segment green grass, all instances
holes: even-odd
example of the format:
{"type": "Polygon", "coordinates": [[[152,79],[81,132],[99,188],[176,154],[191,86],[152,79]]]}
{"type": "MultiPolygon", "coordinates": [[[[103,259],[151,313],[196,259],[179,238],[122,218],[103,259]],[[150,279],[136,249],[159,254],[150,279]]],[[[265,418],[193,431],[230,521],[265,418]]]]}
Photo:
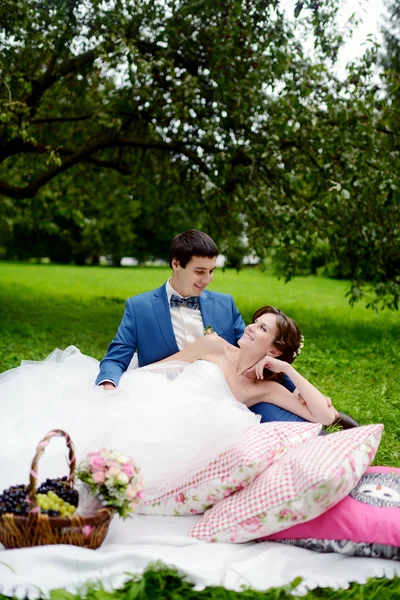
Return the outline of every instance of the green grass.
{"type": "MultiPolygon", "coordinates": [[[[292,584],[279,588],[272,588],[265,592],[259,592],[252,590],[244,590],[240,592],[231,591],[221,587],[209,587],[199,592],[193,590],[193,585],[174,569],[160,564],[155,564],[145,571],[143,575],[139,578],[135,576],[119,590],[108,592],[102,587],[101,583],[83,588],[78,594],[73,594],[61,589],[52,591],[50,595],[51,600],[79,600],[83,598],[90,600],[291,600],[298,597],[291,594],[301,580],[295,580],[292,584]]],[[[400,578],[394,578],[390,580],[383,579],[371,579],[365,584],[353,584],[346,590],[336,590],[316,588],[300,598],[304,600],[332,600],[338,598],[342,600],[400,600],[400,578]]],[[[0,595],[0,600],[9,600],[7,596],[0,595]]]]}
{"type": "MultiPolygon", "coordinates": [[[[140,579],[135,577],[125,585],[122,589],[111,592],[105,591],[101,584],[84,589],[80,593],[75,595],[62,590],[54,590],[51,594],[51,600],[79,600],[84,597],[90,600],[248,600],[293,600],[294,596],[290,593],[299,584],[299,579],[287,586],[279,588],[274,588],[262,593],[252,590],[245,590],[241,592],[234,592],[221,587],[210,587],[200,592],[193,590],[193,585],[173,569],[160,564],[156,564],[146,570],[140,579]]],[[[395,578],[391,580],[381,579],[372,579],[362,585],[351,585],[349,589],[340,591],[317,588],[300,597],[305,600],[332,600],[339,597],[345,600],[400,600],[400,578],[395,578]]],[[[7,598],[0,595],[0,600],[7,598]]]]}
{"type": "MultiPolygon", "coordinates": [[[[345,297],[348,283],[315,277],[299,278],[287,284],[268,274],[249,269],[238,274],[234,271],[217,271],[210,289],[232,294],[246,322],[260,305],[269,304],[277,306],[296,319],[305,336],[305,348],[294,366],[332,399],[337,409],[349,413],[363,424],[374,422],[385,423],[385,432],[374,464],[400,466],[400,431],[397,420],[400,413],[400,374],[399,365],[400,314],[384,312],[377,314],[359,305],[351,309],[345,297]]],[[[160,286],[169,277],[169,268],[131,268],[85,267],[0,263],[0,372],[17,366],[22,359],[41,360],[56,347],[63,348],[74,343],[83,352],[101,359],[119,324],[126,297],[160,286]]],[[[220,589],[210,588],[201,593],[197,592],[170,571],[151,569],[140,582],[133,581],[122,590],[111,594],[93,589],[85,594],[97,598],[96,594],[116,598],[209,598],[214,600],[240,598],[257,600],[288,597],[288,589],[277,590],[266,593],[247,592],[242,595],[220,589]],[[162,593],[151,591],[155,580],[162,593]]],[[[363,586],[354,585],[347,591],[318,590],[308,593],[307,598],[400,598],[399,580],[374,580],[363,586]]],[[[68,595],[53,600],[67,600],[68,595]]]]}

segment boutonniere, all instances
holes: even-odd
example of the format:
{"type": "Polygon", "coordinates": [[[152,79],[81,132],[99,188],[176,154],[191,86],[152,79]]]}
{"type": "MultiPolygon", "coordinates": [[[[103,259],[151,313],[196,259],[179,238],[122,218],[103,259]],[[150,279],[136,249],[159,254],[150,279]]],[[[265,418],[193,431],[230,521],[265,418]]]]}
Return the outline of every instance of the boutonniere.
{"type": "Polygon", "coordinates": [[[218,335],[216,331],[210,326],[212,325],[208,325],[204,327],[204,335],[208,335],[213,334],[218,335]]]}

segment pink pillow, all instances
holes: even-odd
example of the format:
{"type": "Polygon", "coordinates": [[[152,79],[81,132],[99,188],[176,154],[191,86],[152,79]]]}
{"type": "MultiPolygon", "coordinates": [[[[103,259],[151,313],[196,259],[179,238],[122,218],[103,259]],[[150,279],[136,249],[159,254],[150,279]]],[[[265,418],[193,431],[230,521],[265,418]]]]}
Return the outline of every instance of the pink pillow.
{"type": "Polygon", "coordinates": [[[323,513],[344,498],[356,485],[374,458],[380,441],[383,425],[369,425],[319,437],[292,451],[268,468],[246,488],[219,502],[209,510],[195,523],[189,535],[208,541],[231,542],[236,543],[252,540],[284,530],[294,524],[309,521],[323,513]]]}
{"type": "Polygon", "coordinates": [[[400,559],[400,468],[378,466],[369,468],[361,478],[357,486],[340,502],[323,514],[312,520],[263,538],[259,541],[289,540],[294,545],[298,545],[318,551],[327,552],[335,551],[340,553],[361,556],[383,557],[400,559]]]}
{"type": "Polygon", "coordinates": [[[249,485],[251,481],[270,465],[287,453],[289,449],[309,441],[319,435],[322,425],[313,423],[296,423],[272,422],[252,426],[245,431],[243,440],[237,443],[214,459],[204,468],[198,472],[171,482],[170,490],[161,496],[152,497],[145,490],[145,499],[137,511],[143,514],[174,515],[202,514],[208,508],[220,500],[249,485]]]}

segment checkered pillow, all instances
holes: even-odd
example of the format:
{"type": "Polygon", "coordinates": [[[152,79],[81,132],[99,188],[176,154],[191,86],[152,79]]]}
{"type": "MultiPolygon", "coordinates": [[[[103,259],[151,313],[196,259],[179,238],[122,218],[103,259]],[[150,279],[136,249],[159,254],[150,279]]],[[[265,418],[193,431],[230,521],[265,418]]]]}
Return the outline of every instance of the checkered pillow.
{"type": "Polygon", "coordinates": [[[177,515],[200,514],[218,501],[247,486],[262,472],[270,465],[279,459],[291,449],[316,437],[321,429],[321,425],[312,423],[304,423],[272,422],[252,426],[245,431],[243,440],[237,443],[214,459],[205,467],[197,472],[181,478],[177,481],[171,483],[170,490],[161,496],[151,496],[149,491],[145,491],[145,498],[137,512],[144,514],[171,515],[177,515]]]}
{"type": "Polygon", "coordinates": [[[338,432],[317,438],[290,452],[268,468],[246,488],[220,502],[209,510],[191,529],[190,535],[206,541],[213,541],[238,543],[256,539],[288,528],[295,524],[308,521],[315,518],[340,501],[354,488],[374,458],[382,435],[383,425],[371,425],[338,432]]]}

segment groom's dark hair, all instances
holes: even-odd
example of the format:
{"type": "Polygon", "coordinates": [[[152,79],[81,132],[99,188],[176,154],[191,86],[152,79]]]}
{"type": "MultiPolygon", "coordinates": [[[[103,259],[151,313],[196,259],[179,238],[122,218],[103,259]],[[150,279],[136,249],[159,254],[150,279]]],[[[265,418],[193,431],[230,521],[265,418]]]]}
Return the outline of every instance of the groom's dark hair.
{"type": "Polygon", "coordinates": [[[212,258],[216,257],[219,252],[217,246],[210,236],[203,232],[194,229],[190,229],[177,235],[173,240],[170,248],[169,259],[169,263],[172,268],[172,260],[175,259],[179,260],[180,266],[184,269],[193,256],[212,258]]]}

